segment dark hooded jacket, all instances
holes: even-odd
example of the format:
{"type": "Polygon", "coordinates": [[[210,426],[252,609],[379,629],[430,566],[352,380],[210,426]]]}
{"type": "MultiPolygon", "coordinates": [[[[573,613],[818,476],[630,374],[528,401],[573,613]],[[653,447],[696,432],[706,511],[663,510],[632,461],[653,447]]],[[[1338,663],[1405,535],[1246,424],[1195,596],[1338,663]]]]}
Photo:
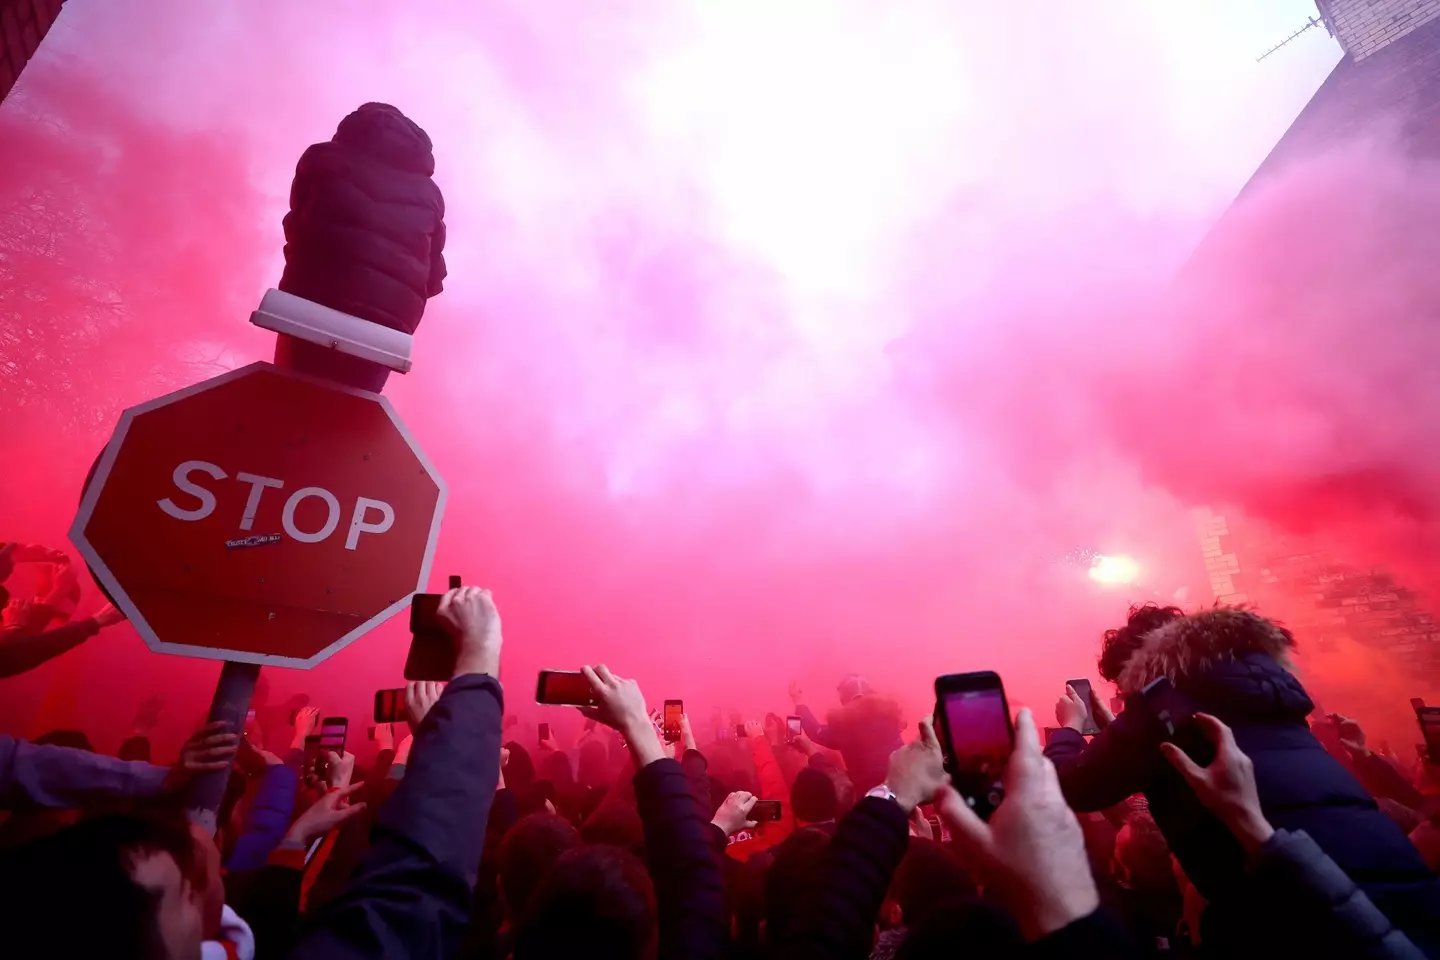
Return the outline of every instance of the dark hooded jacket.
{"type": "Polygon", "coordinates": [[[446,270],[442,252],[445,244],[444,201],[433,179],[434,161],[430,139],[420,127],[389,104],[367,103],[343,119],[331,141],[311,145],[301,157],[292,186],[290,210],[284,220],[286,266],[279,286],[280,290],[387,327],[413,334],[421,319],[427,298],[440,293],[446,270]]]}
{"type": "Polygon", "coordinates": [[[796,708],[806,735],[817,745],[840,751],[845,762],[846,770],[859,796],[882,783],[886,777],[890,755],[901,746],[902,716],[899,704],[891,699],[871,693],[855,697],[828,715],[826,724],[821,725],[807,706],[800,705],[796,708]]]}
{"type": "MultiPolygon", "coordinates": [[[[1117,681],[1125,699],[1125,710],[1087,745],[1081,735],[1065,727],[1055,734],[1045,753],[1055,763],[1066,799],[1079,812],[1102,810],[1138,792],[1146,796],[1153,817],[1190,880],[1209,903],[1202,926],[1202,940],[1212,945],[1259,947],[1255,933],[1268,927],[1263,898],[1246,892],[1244,850],[1223,824],[1208,812],[1157,749],[1163,732],[1139,695],[1145,684],[1163,675],[1201,712],[1210,713],[1232,728],[1238,746],[1251,758],[1263,813],[1275,829],[1307,833],[1385,914],[1428,955],[1440,955],[1440,879],[1427,867],[1408,838],[1346,769],[1314,738],[1305,720],[1314,705],[1288,664],[1293,641],[1288,632],[1248,610],[1218,608],[1176,620],[1147,634],[1117,681]]],[[[1304,931],[1279,931],[1293,948],[1304,931]]]]}

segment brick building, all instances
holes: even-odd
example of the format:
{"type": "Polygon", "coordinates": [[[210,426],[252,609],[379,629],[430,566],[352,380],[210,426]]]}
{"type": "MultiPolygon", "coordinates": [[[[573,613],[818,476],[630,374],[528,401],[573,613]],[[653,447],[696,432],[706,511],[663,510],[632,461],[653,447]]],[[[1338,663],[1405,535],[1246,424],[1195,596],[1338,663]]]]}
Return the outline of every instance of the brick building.
{"type": "MultiPolygon", "coordinates": [[[[1196,528],[1213,594],[1221,602],[1248,602],[1287,621],[1307,644],[1322,649],[1348,640],[1389,653],[1417,679],[1440,682],[1440,630],[1424,599],[1396,582],[1385,570],[1353,561],[1331,545],[1285,533],[1234,512],[1195,511],[1196,528]]],[[[1316,0],[1323,22],[1346,53],[1247,183],[1245,191],[1289,166],[1377,129],[1398,137],[1399,148],[1417,158],[1440,158],[1440,0],[1316,0]]],[[[1222,236],[1227,224],[1223,216],[1210,237],[1222,236]]],[[[1194,262],[1204,259],[1207,244],[1202,243],[1194,262]]]]}
{"type": "Polygon", "coordinates": [[[0,101],[4,100],[42,40],[59,14],[63,0],[0,0],[0,101]]]}

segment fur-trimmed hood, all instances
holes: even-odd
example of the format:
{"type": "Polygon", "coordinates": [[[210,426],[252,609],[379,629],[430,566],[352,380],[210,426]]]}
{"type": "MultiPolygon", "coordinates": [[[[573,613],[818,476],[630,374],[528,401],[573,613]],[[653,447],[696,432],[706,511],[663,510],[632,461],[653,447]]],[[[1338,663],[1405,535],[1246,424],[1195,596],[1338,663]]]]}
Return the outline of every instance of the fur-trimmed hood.
{"type": "Polygon", "coordinates": [[[1164,676],[1178,686],[1182,680],[1195,678],[1220,664],[1233,661],[1241,654],[1256,653],[1268,656],[1287,672],[1294,673],[1290,655],[1295,646],[1294,638],[1288,630],[1248,609],[1233,607],[1215,607],[1179,618],[1145,634],[1138,649],[1121,670],[1117,684],[1122,694],[1136,693],[1154,679],[1164,676]]]}

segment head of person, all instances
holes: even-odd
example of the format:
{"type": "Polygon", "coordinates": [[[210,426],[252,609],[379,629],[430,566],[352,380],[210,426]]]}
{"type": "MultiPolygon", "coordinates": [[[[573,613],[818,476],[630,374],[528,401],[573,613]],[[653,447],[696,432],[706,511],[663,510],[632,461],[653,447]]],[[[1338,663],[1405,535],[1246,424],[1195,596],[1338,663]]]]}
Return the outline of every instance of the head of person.
{"type": "Polygon", "coordinates": [[[804,824],[814,824],[834,821],[838,815],[838,797],[835,782],[829,775],[818,770],[807,767],[798,772],[791,788],[791,802],[794,815],[798,822],[804,824]]]}
{"type": "Polygon", "coordinates": [[[774,859],[765,878],[764,897],[765,921],[764,934],[770,944],[779,943],[799,917],[802,898],[823,882],[825,856],[830,840],[827,834],[812,828],[804,828],[791,835],[774,850],[774,859]]]}
{"type": "Polygon", "coordinates": [[[513,919],[523,913],[533,892],[547,872],[566,851],[578,847],[582,842],[578,830],[562,817],[537,812],[522,818],[510,828],[500,845],[497,864],[499,894],[507,915],[513,919]]]}
{"type": "Polygon", "coordinates": [[[1143,637],[1151,631],[1185,615],[1180,608],[1173,606],[1162,607],[1152,602],[1130,606],[1126,623],[1123,627],[1109,629],[1104,632],[1098,666],[1100,677],[1112,683],[1118,682],[1121,671],[1132,655],[1140,648],[1143,637]]]}
{"type": "Polygon", "coordinates": [[[528,789],[536,779],[536,768],[528,751],[517,741],[512,740],[504,744],[509,753],[504,772],[507,787],[518,794],[528,789]]]}
{"type": "Polygon", "coordinates": [[[845,676],[836,687],[839,700],[842,706],[847,704],[859,697],[874,693],[872,686],[861,675],[852,673],[845,676]]]}
{"type": "Polygon", "coordinates": [[[935,841],[912,837],[902,860],[892,878],[887,900],[895,907],[892,921],[898,925],[913,926],[924,923],[950,907],[957,899],[972,898],[976,895],[976,887],[973,880],[952,854],[935,841]]]}
{"type": "Polygon", "coordinates": [[[546,960],[557,957],[584,957],[588,960],[650,960],[656,956],[658,944],[657,909],[653,885],[644,864],[631,852],[608,845],[575,847],[561,854],[531,893],[516,925],[513,960],[546,960]]]}
{"type": "Polygon", "coordinates": [[[1026,946],[1024,938],[1017,924],[1007,912],[995,905],[977,898],[953,898],[942,910],[931,914],[915,924],[907,924],[907,932],[895,955],[898,960],[949,960],[956,957],[998,957],[1021,956],[1026,946]]]}
{"type": "MultiPolygon", "coordinates": [[[[1170,619],[1144,634],[1118,673],[1117,686],[1123,694],[1134,694],[1159,677],[1167,677],[1178,686],[1185,679],[1200,676],[1219,665],[1247,657],[1257,656],[1271,660],[1282,669],[1294,673],[1291,657],[1296,644],[1289,630],[1251,610],[1239,607],[1218,606],[1170,619]]],[[[1308,697],[1305,701],[1305,712],[1310,712],[1308,697]]]]}
{"type": "Polygon", "coordinates": [[[636,809],[628,803],[618,800],[608,800],[601,803],[580,828],[582,839],[588,844],[610,845],[624,849],[640,857],[644,855],[645,845],[643,825],[636,809]]]}
{"type": "Polygon", "coordinates": [[[205,898],[193,885],[195,846],[187,825],[173,820],[111,815],[92,818],[55,835],[8,853],[0,864],[0,918],[12,943],[18,938],[45,944],[47,956],[112,957],[127,960],[199,960],[205,933],[205,898]]]}
{"type": "Polygon", "coordinates": [[[553,784],[557,792],[571,786],[575,780],[568,755],[558,751],[547,754],[542,760],[538,772],[538,777],[553,784]]]}
{"type": "Polygon", "coordinates": [[[1169,893],[1179,896],[1179,889],[1175,881],[1168,844],[1152,817],[1147,813],[1134,813],[1129,816],[1116,835],[1112,871],[1117,883],[1128,889],[1149,893],[1169,893]]]}

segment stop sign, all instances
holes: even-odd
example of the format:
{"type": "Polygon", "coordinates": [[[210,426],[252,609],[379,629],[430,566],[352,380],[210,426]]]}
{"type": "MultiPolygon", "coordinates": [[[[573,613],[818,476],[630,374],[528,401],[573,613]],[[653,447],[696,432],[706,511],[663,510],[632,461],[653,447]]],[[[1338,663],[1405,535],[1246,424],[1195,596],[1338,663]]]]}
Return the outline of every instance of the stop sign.
{"type": "Polygon", "coordinates": [[[318,664],[401,609],[427,582],[446,496],[445,484],[384,397],[323,382],[258,362],[125,411],[84,495],[70,535],[92,570],[153,651],[304,668],[318,664]]]}

